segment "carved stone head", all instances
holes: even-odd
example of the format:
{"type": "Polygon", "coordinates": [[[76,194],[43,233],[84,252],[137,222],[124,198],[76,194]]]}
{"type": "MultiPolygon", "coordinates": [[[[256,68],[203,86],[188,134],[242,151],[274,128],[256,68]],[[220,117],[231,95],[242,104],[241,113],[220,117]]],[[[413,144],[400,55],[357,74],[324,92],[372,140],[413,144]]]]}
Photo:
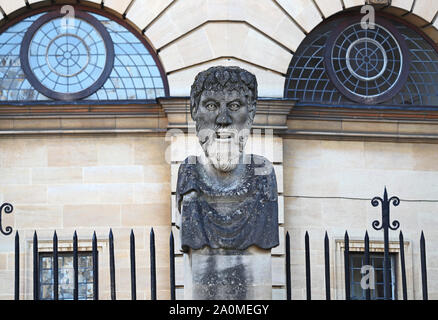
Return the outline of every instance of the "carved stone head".
{"type": "Polygon", "coordinates": [[[196,124],[196,132],[207,159],[218,170],[224,172],[232,171],[241,161],[244,148],[255,116],[257,95],[257,84],[256,77],[251,73],[238,67],[228,67],[218,66],[199,73],[196,77],[191,89],[191,115],[196,124]]]}

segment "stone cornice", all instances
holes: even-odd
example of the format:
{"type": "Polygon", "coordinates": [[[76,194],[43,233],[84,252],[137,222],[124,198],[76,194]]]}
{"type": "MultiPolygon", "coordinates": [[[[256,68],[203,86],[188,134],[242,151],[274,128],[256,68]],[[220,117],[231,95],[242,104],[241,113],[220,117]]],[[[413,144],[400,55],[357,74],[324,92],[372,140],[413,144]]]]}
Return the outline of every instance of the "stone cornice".
{"type": "MultiPolygon", "coordinates": [[[[433,109],[385,108],[349,108],[332,106],[328,107],[296,105],[294,101],[285,99],[267,99],[261,98],[258,102],[253,128],[266,129],[273,129],[275,134],[287,138],[313,139],[350,140],[399,141],[416,141],[428,143],[438,143],[438,110],[433,109]]],[[[87,104],[41,105],[0,105],[0,135],[39,134],[87,134],[134,133],[163,134],[170,129],[180,129],[184,131],[195,126],[190,117],[189,97],[172,97],[168,98],[160,98],[156,101],[144,101],[144,103],[108,104],[91,105],[87,104]]]]}
{"type": "Polygon", "coordinates": [[[294,108],[288,117],[288,130],[282,135],[286,138],[320,139],[341,140],[362,140],[385,141],[411,142],[438,143],[438,111],[434,110],[409,110],[385,108],[386,109],[355,109],[331,107],[329,108],[318,107],[320,108],[300,106],[294,108]]]}

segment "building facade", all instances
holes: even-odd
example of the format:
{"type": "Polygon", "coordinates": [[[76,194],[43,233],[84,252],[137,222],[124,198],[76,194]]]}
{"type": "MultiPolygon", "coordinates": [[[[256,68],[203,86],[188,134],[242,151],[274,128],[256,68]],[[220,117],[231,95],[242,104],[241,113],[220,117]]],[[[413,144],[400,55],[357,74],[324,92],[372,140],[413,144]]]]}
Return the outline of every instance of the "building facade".
{"type": "MultiPolygon", "coordinates": [[[[431,0],[403,0],[381,1],[347,0],[120,0],[68,1],[1,0],[0,32],[0,203],[10,203],[15,208],[11,214],[2,213],[2,230],[11,225],[14,233],[0,235],[0,299],[14,299],[14,234],[20,235],[20,299],[33,299],[33,236],[38,233],[40,298],[50,299],[53,282],[52,266],[53,234],[55,230],[58,238],[61,298],[72,299],[71,271],[72,235],[77,232],[80,257],[80,298],[93,297],[91,246],[96,231],[99,260],[99,299],[111,298],[109,266],[109,229],[114,235],[117,299],[131,299],[129,246],[131,230],[135,232],[137,269],[137,299],[150,299],[150,230],[154,229],[157,278],[157,299],[169,299],[169,234],[175,234],[176,298],[184,298],[183,256],[178,247],[178,215],[175,205],[176,179],[179,165],[188,155],[200,152],[190,113],[190,87],[197,73],[215,65],[239,66],[255,74],[258,82],[259,102],[248,151],[265,155],[274,165],[278,183],[280,246],[272,250],[273,299],[286,299],[285,234],[290,234],[291,284],[293,299],[306,299],[305,250],[305,232],[310,236],[312,299],[325,299],[323,236],[328,232],[330,247],[331,297],[335,299],[345,299],[344,236],[346,229],[350,237],[352,288],[354,298],[361,298],[363,291],[358,287],[364,234],[368,231],[373,264],[380,275],[383,248],[382,231],[373,230],[373,221],[380,219],[380,209],[371,205],[371,198],[383,195],[384,188],[401,199],[400,205],[391,209],[392,218],[399,221],[404,235],[408,299],[421,299],[420,236],[423,231],[427,241],[427,262],[429,299],[438,299],[437,233],[438,171],[438,2],[431,0]]],[[[390,238],[392,298],[402,297],[399,233],[391,230],[390,238]]],[[[374,298],[382,297],[378,278],[374,298]]]]}

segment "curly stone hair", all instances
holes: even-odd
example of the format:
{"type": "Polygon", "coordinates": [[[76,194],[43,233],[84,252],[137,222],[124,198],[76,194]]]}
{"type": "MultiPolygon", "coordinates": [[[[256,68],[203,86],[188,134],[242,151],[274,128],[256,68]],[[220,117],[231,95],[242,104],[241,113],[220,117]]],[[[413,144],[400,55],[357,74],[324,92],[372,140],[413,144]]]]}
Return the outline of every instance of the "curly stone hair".
{"type": "Polygon", "coordinates": [[[200,98],[204,90],[209,90],[220,91],[225,89],[228,90],[246,91],[249,102],[249,109],[251,120],[254,118],[256,109],[257,91],[257,81],[255,75],[237,66],[215,66],[199,73],[195,78],[194,82],[191,87],[190,102],[190,108],[192,120],[199,105],[200,98]]]}

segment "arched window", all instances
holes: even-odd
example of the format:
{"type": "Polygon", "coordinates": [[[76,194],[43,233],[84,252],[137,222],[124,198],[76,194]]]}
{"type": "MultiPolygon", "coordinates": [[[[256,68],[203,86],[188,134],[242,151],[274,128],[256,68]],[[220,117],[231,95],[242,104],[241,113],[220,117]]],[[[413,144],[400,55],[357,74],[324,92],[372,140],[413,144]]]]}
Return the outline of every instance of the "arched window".
{"type": "Polygon", "coordinates": [[[165,76],[157,58],[144,39],[134,34],[127,24],[112,18],[104,12],[74,9],[74,15],[68,15],[59,6],[46,11],[28,15],[23,19],[4,29],[0,34],[0,101],[55,101],[72,101],[85,100],[93,101],[150,100],[167,95],[168,90],[165,76]]]}
{"type": "Polygon", "coordinates": [[[438,54],[434,43],[419,31],[402,21],[385,15],[377,15],[375,23],[364,27],[361,23],[361,15],[345,15],[336,17],[322,24],[310,33],[297,50],[290,64],[285,85],[285,97],[299,100],[303,104],[345,105],[404,106],[438,106],[438,54]]]}

